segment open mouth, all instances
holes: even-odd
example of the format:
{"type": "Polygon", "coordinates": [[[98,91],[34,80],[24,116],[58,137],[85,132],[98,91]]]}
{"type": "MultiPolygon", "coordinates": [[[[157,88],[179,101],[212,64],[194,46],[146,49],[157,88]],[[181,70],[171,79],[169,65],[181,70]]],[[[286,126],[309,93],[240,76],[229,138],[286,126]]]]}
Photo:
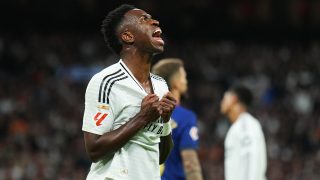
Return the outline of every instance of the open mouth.
{"type": "Polygon", "coordinates": [[[164,45],[164,42],[162,38],[161,37],[162,32],[160,28],[159,28],[155,30],[152,35],[153,39],[162,45],[164,45]]]}

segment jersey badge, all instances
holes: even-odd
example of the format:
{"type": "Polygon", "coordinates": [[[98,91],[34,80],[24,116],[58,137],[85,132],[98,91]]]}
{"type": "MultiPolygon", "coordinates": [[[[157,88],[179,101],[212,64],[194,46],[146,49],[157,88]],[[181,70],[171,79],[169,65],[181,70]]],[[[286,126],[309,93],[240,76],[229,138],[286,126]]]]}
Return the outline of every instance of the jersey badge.
{"type": "Polygon", "coordinates": [[[107,113],[103,113],[99,112],[94,116],[94,121],[96,121],[96,126],[98,126],[102,125],[102,121],[106,118],[108,114],[107,113]]]}

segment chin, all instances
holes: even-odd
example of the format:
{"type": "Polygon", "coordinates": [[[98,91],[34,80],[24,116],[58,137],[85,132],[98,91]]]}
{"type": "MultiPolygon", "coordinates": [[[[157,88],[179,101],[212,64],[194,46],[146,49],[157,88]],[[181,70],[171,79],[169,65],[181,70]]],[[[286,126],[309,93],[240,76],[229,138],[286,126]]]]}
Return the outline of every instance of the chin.
{"type": "Polygon", "coordinates": [[[153,53],[155,54],[159,54],[164,52],[164,44],[161,44],[155,41],[151,41],[150,43],[152,48],[153,53]]]}
{"type": "Polygon", "coordinates": [[[160,47],[156,48],[155,47],[153,54],[155,55],[160,54],[164,52],[164,47],[158,48],[160,47]]]}
{"type": "Polygon", "coordinates": [[[222,108],[221,107],[220,112],[221,114],[225,115],[227,111],[226,109],[222,108]]]}

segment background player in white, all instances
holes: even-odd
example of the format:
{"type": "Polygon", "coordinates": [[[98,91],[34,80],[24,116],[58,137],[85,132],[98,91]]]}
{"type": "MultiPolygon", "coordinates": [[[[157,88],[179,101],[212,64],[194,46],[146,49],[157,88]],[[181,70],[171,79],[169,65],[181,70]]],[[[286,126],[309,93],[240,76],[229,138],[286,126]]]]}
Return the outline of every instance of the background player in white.
{"type": "Polygon", "coordinates": [[[167,59],[163,59],[153,66],[152,72],[164,78],[168,84],[170,90],[176,99],[178,104],[172,114],[171,124],[172,126],[172,135],[174,143],[174,148],[165,162],[164,171],[161,178],[163,180],[202,180],[202,175],[201,168],[197,154],[198,142],[199,136],[198,138],[197,119],[195,113],[188,109],[184,107],[180,104],[182,97],[186,95],[188,87],[187,84],[187,75],[184,66],[183,61],[179,59],[173,58],[169,58],[167,59]]]}
{"type": "Polygon", "coordinates": [[[253,98],[252,94],[249,89],[243,86],[234,86],[225,93],[221,103],[221,112],[228,117],[232,124],[226,136],[225,143],[225,180],[266,180],[266,173],[267,161],[265,140],[261,126],[257,119],[247,112],[253,98]]]}
{"type": "Polygon", "coordinates": [[[103,22],[102,27],[102,32],[109,47],[119,55],[121,59],[119,62],[106,68],[92,77],[87,88],[85,98],[85,109],[83,121],[83,127],[85,144],[87,152],[93,162],[89,173],[87,179],[144,180],[160,179],[159,164],[164,162],[172,147],[172,142],[169,121],[172,112],[175,106],[176,102],[163,79],[150,73],[151,60],[154,55],[163,51],[164,47],[164,42],[161,37],[161,30],[159,27],[159,22],[144,11],[129,5],[122,5],[109,13],[103,22]]]}

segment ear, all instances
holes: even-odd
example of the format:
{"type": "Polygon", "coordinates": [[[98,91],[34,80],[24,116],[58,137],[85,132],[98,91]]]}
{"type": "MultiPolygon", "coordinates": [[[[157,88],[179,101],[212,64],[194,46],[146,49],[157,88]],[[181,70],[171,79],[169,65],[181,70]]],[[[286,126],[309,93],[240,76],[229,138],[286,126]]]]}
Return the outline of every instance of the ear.
{"type": "Polygon", "coordinates": [[[168,83],[170,83],[170,85],[172,89],[176,89],[177,88],[177,84],[175,79],[173,78],[171,78],[168,83]]]}
{"type": "Polygon", "coordinates": [[[171,76],[170,81],[171,87],[174,89],[179,89],[180,83],[180,79],[181,73],[182,72],[178,71],[176,72],[171,76]]]}
{"type": "Polygon", "coordinates": [[[171,77],[169,81],[171,82],[169,82],[170,84],[172,89],[178,89],[179,87],[179,82],[177,78],[178,77],[174,75],[174,76],[171,77]]]}
{"type": "Polygon", "coordinates": [[[125,32],[121,33],[121,40],[126,44],[133,44],[134,42],[134,37],[132,33],[128,31],[123,31],[125,32]]]}

